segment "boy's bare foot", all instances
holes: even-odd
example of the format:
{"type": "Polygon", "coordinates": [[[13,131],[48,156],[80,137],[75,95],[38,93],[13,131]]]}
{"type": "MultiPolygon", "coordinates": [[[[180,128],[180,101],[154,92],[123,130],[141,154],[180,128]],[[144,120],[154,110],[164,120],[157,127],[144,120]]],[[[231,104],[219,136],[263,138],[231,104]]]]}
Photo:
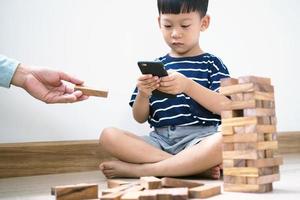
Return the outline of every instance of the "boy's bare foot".
{"type": "Polygon", "coordinates": [[[139,177],[140,173],[139,174],[140,166],[142,165],[128,163],[120,161],[108,161],[100,164],[99,167],[100,169],[107,178],[126,177],[131,177],[129,178],[135,177],[139,177]]]}
{"type": "Polygon", "coordinates": [[[213,167],[210,169],[209,169],[206,171],[198,175],[201,177],[205,178],[216,179],[216,180],[221,178],[221,175],[222,165],[218,165],[214,167],[213,167]]]}

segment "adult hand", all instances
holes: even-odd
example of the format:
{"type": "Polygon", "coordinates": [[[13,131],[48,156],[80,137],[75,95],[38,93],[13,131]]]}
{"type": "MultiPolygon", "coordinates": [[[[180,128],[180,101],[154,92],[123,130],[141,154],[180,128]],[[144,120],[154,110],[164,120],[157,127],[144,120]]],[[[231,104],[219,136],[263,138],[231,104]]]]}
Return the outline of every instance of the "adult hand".
{"type": "Polygon", "coordinates": [[[64,81],[69,82],[73,84],[80,85],[84,82],[63,72],[47,69],[33,69],[20,64],[17,69],[12,80],[12,84],[16,86],[20,87],[24,89],[32,96],[46,103],[52,104],[53,103],[71,103],[80,101],[84,100],[88,98],[88,96],[83,95],[81,91],[74,91],[74,88],[68,86],[64,81]]]}
{"type": "Polygon", "coordinates": [[[151,74],[145,74],[147,75],[143,75],[138,78],[137,86],[139,94],[144,97],[150,97],[152,95],[152,91],[158,88],[159,86],[160,79],[156,76],[152,76],[151,74]]]}
{"type": "Polygon", "coordinates": [[[160,87],[157,89],[163,92],[171,94],[175,94],[184,93],[187,88],[189,79],[182,74],[178,72],[169,70],[168,73],[170,75],[161,78],[160,87]]]}

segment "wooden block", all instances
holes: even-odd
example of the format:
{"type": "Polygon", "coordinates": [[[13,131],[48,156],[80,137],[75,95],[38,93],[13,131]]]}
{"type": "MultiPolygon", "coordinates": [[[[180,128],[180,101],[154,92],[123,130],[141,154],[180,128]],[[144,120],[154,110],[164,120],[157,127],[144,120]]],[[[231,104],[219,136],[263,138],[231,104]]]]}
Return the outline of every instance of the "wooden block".
{"type": "Polygon", "coordinates": [[[220,186],[212,185],[206,185],[197,187],[193,188],[190,188],[189,191],[189,198],[206,198],[220,194],[221,194],[221,188],[220,186]]]}
{"type": "Polygon", "coordinates": [[[267,167],[278,166],[283,164],[283,160],[282,157],[277,157],[273,158],[270,158],[254,160],[248,160],[247,162],[247,166],[250,167],[255,167],[260,168],[267,167]]]}
{"type": "Polygon", "coordinates": [[[227,176],[234,176],[251,177],[258,177],[259,175],[259,170],[258,168],[250,167],[234,167],[230,168],[224,168],[223,171],[224,175],[227,176]]]}
{"type": "Polygon", "coordinates": [[[139,183],[137,182],[133,182],[133,183],[122,185],[116,187],[103,190],[102,189],[102,194],[104,195],[112,193],[115,193],[126,190],[137,185],[139,183]]]}
{"type": "Polygon", "coordinates": [[[267,175],[254,178],[250,177],[252,178],[247,178],[248,183],[253,184],[258,184],[258,185],[270,183],[277,181],[281,180],[280,179],[280,175],[278,174],[270,174],[272,175],[267,175]]]}
{"type": "Polygon", "coordinates": [[[220,87],[220,93],[226,96],[231,95],[238,93],[247,92],[253,92],[254,90],[254,84],[252,83],[246,83],[248,84],[243,84],[235,85],[220,87]]]}
{"type": "Polygon", "coordinates": [[[72,185],[56,186],[51,188],[51,194],[56,196],[56,199],[59,200],[72,200],[91,199],[98,198],[98,184],[80,184],[76,185],[72,185]]]}
{"type": "Polygon", "coordinates": [[[256,117],[238,117],[234,118],[222,119],[222,127],[225,126],[223,127],[232,126],[244,126],[248,125],[257,124],[258,122],[256,117]]]}
{"type": "Polygon", "coordinates": [[[165,187],[171,188],[184,187],[190,188],[204,185],[204,183],[197,182],[174,178],[165,177],[161,179],[162,183],[162,186],[165,187]]]}
{"type": "Polygon", "coordinates": [[[238,84],[238,79],[232,78],[223,78],[219,81],[221,81],[220,86],[221,84],[221,87],[227,86],[234,85],[238,84]]]}
{"type": "Polygon", "coordinates": [[[161,189],[145,190],[140,193],[139,200],[143,199],[146,200],[150,199],[163,200],[187,200],[188,198],[188,188],[163,188],[161,189]]]}
{"type": "Polygon", "coordinates": [[[143,186],[147,189],[157,189],[162,187],[162,184],[161,179],[151,176],[147,177],[141,177],[140,179],[142,183],[143,186]]]}
{"type": "Polygon", "coordinates": [[[265,101],[274,102],[275,98],[274,97],[274,93],[272,92],[267,92],[256,91],[252,92],[244,93],[244,100],[261,100],[265,101]]]}
{"type": "Polygon", "coordinates": [[[256,129],[257,133],[275,133],[277,130],[276,126],[274,125],[257,125],[256,129]]]}
{"type": "Polygon", "coordinates": [[[232,94],[231,93],[230,98],[233,102],[236,101],[243,101],[244,99],[244,93],[234,93],[236,94],[232,94]]]}
{"type": "Polygon", "coordinates": [[[126,181],[113,179],[108,179],[107,182],[107,187],[109,188],[113,188],[123,185],[129,184],[131,183],[126,181]]]}
{"type": "Polygon", "coordinates": [[[172,195],[172,200],[188,200],[188,188],[171,188],[169,189],[165,189],[168,190],[172,195]]]}
{"type": "MultiPolygon", "coordinates": [[[[120,200],[122,196],[123,195],[127,193],[133,192],[137,192],[143,190],[144,188],[143,186],[139,185],[130,184],[132,185],[123,190],[121,190],[103,195],[99,198],[102,200],[120,200]]],[[[127,185],[122,185],[125,186],[129,186],[127,185]]],[[[121,187],[120,185],[119,187],[121,187]]],[[[115,189],[114,187],[113,189],[115,189]]]]}
{"type": "Polygon", "coordinates": [[[224,135],[223,138],[223,143],[239,143],[250,142],[248,143],[253,142],[257,142],[258,140],[258,134],[256,133],[238,133],[240,134],[228,135],[224,135]]]}
{"type": "Polygon", "coordinates": [[[225,151],[234,151],[235,149],[234,148],[234,144],[232,143],[223,143],[222,146],[222,150],[225,151]]]}
{"type": "Polygon", "coordinates": [[[108,91],[103,91],[95,89],[89,87],[76,85],[74,88],[75,91],[78,90],[82,91],[83,94],[89,96],[93,96],[102,97],[106,98],[108,95],[108,91]]]}
{"type": "Polygon", "coordinates": [[[256,83],[266,85],[271,85],[271,80],[272,79],[263,77],[251,76],[243,76],[238,78],[238,82],[239,84],[244,83],[256,83]]]}
{"type": "Polygon", "coordinates": [[[224,183],[235,184],[247,184],[247,180],[249,177],[232,176],[231,176],[224,176],[224,183]]]}
{"type": "MultiPolygon", "coordinates": [[[[274,109],[264,108],[263,108],[247,109],[249,108],[245,109],[244,110],[244,116],[247,117],[256,116],[260,117],[271,116],[275,116],[275,111],[274,109]]],[[[264,121],[263,124],[270,124],[270,122],[264,121]]]]}
{"type": "Polygon", "coordinates": [[[257,151],[251,150],[242,150],[238,151],[223,151],[223,159],[251,159],[249,160],[254,159],[258,159],[258,156],[257,151]]]}
{"type": "Polygon", "coordinates": [[[241,134],[245,133],[245,126],[234,126],[233,129],[235,134],[238,134],[243,133],[241,134]]]}
{"type": "Polygon", "coordinates": [[[269,184],[255,185],[257,184],[232,184],[224,183],[224,191],[235,192],[254,192],[259,193],[272,191],[272,185],[271,183],[269,184]]]}
{"type": "Polygon", "coordinates": [[[103,195],[100,197],[100,200],[120,200],[122,195],[124,194],[124,191],[118,191],[120,192],[116,192],[103,195]]]}
{"type": "Polygon", "coordinates": [[[256,150],[257,148],[257,143],[252,143],[246,142],[244,143],[234,143],[234,149],[235,151],[246,150],[256,150]]]}
{"type": "Polygon", "coordinates": [[[139,200],[157,200],[157,191],[153,190],[146,190],[142,192],[141,191],[139,198],[139,200]]]}
{"type": "Polygon", "coordinates": [[[230,159],[223,159],[223,160],[222,164],[224,168],[229,167],[234,167],[234,161],[236,160],[230,159]]]}
{"type": "Polygon", "coordinates": [[[136,191],[134,192],[133,190],[132,192],[128,192],[121,196],[121,200],[139,200],[139,197],[141,193],[141,191],[136,191]]]}
{"type": "Polygon", "coordinates": [[[246,167],[246,160],[240,159],[237,159],[233,160],[223,160],[223,168],[227,168],[238,167],[246,167]]]}
{"type": "Polygon", "coordinates": [[[271,150],[278,149],[278,142],[276,141],[268,141],[264,142],[258,142],[257,145],[257,149],[260,150],[266,150],[273,149],[271,150]]]}
{"type": "Polygon", "coordinates": [[[223,104],[226,105],[223,107],[227,110],[239,110],[249,108],[254,108],[258,107],[256,105],[256,101],[254,100],[245,100],[240,101],[232,101],[227,104],[223,104]]]}
{"type": "Polygon", "coordinates": [[[254,91],[267,92],[274,93],[274,87],[272,85],[262,84],[254,84],[254,91]]]}
{"type": "Polygon", "coordinates": [[[231,126],[221,126],[221,129],[222,135],[233,135],[234,133],[233,127],[231,126]]]}

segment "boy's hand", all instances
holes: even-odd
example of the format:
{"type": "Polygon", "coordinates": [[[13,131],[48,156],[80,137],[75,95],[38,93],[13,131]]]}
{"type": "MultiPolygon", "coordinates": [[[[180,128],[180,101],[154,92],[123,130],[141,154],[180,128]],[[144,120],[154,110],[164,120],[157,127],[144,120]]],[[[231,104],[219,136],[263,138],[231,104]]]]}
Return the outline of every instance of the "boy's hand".
{"type": "Polygon", "coordinates": [[[152,74],[145,74],[147,75],[143,75],[138,78],[137,87],[140,95],[143,97],[149,98],[152,94],[152,90],[153,91],[159,87],[159,83],[160,81],[159,77],[151,75],[152,74]]]}
{"type": "Polygon", "coordinates": [[[162,77],[160,83],[160,87],[157,89],[163,92],[171,94],[175,94],[184,93],[187,87],[189,79],[182,74],[178,72],[169,70],[171,71],[168,71],[169,75],[165,77],[162,77]]]}

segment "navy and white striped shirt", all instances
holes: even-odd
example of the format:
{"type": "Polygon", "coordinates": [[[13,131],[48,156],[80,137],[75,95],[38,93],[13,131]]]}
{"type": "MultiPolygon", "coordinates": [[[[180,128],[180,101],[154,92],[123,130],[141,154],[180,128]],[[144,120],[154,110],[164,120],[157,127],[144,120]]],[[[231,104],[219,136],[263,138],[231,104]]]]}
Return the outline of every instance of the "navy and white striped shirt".
{"type": "MultiPolygon", "coordinates": [[[[148,120],[151,127],[161,127],[174,125],[179,126],[200,125],[209,126],[213,125],[215,126],[220,124],[220,116],[213,113],[203,107],[191,98],[182,92],[181,94],[177,94],[177,98],[160,98],[153,96],[150,99],[150,114],[148,120]]],[[[208,53],[205,53],[197,56],[177,58],[171,57],[167,55],[158,59],[163,62],[166,70],[170,70],[171,69],[180,73],[193,80],[199,84],[213,91],[219,92],[220,82],[221,78],[229,77],[229,71],[220,59],[208,53]]],[[[136,87],[129,103],[132,106],[137,95],[137,89],[136,87]]]]}

